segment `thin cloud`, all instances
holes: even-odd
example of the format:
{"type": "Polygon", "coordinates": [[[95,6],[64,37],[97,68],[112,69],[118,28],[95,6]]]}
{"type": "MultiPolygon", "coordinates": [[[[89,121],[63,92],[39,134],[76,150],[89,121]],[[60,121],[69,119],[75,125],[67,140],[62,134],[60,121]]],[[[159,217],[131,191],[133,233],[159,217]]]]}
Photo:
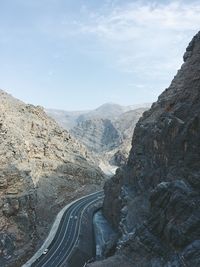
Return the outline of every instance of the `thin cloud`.
{"type": "MultiPolygon", "coordinates": [[[[18,11],[22,11],[27,16],[22,16],[20,12],[13,13],[13,17],[1,16],[2,22],[0,26],[0,44],[6,48],[11,44],[16,44],[7,51],[17,51],[16,56],[20,47],[31,48],[36,55],[38,51],[44,51],[40,55],[45,63],[47,58],[53,64],[44,71],[50,81],[60,73],[56,68],[61,70],[64,66],[69,69],[80,61],[81,71],[86,61],[84,70],[88,68],[88,84],[92,84],[91,77],[94,77],[94,87],[102,83],[106,87],[121,88],[125,91],[129,89],[130,95],[133,94],[137,101],[146,98],[152,99],[168,86],[175,73],[182,63],[182,56],[193,35],[199,31],[200,21],[200,1],[157,1],[140,0],[142,1],[124,0],[79,1],[85,5],[77,5],[73,12],[65,6],[69,1],[53,0],[35,1],[17,0],[23,8],[18,5],[18,11]],[[15,13],[19,15],[16,20],[15,13]],[[99,75],[103,76],[105,81],[102,79],[99,75]]],[[[87,84],[87,76],[81,72],[83,82],[87,84]]],[[[79,74],[79,65],[76,69],[75,81],[79,74]]],[[[6,63],[4,67],[8,64],[7,68],[12,70],[13,64],[6,63]]],[[[10,54],[12,63],[14,55],[10,54]]],[[[36,69],[31,73],[37,73],[36,69]]],[[[123,93],[124,97],[129,94],[123,93]]],[[[66,79],[66,83],[71,81],[66,79]]]]}
{"type": "Polygon", "coordinates": [[[100,13],[88,12],[88,19],[87,23],[80,22],[76,22],[77,31],[84,35],[92,36],[98,40],[103,49],[111,52],[116,55],[115,66],[123,71],[140,73],[143,69],[143,76],[153,72],[160,73],[168,71],[171,73],[180,66],[182,59],[182,55],[188,42],[195,33],[199,30],[200,20],[200,3],[195,2],[185,3],[179,1],[173,2],[166,4],[159,4],[154,2],[146,3],[137,2],[126,5],[113,7],[108,11],[100,13]]]}
{"type": "Polygon", "coordinates": [[[176,31],[182,32],[199,29],[200,21],[200,3],[196,3],[192,2],[186,4],[187,3],[175,2],[167,4],[157,4],[153,2],[145,4],[141,4],[138,2],[127,5],[119,8],[119,7],[112,8],[111,13],[107,12],[107,15],[95,13],[93,12],[89,14],[90,20],[88,24],[82,24],[82,32],[87,33],[93,33],[101,37],[101,36],[107,39],[127,41],[133,40],[141,36],[142,32],[146,29],[176,31]]]}

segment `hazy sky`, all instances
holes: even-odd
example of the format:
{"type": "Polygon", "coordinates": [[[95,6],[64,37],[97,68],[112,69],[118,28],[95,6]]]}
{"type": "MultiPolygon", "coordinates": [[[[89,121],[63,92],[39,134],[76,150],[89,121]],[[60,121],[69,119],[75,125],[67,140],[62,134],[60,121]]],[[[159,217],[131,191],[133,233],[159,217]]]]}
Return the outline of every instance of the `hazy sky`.
{"type": "Polygon", "coordinates": [[[186,47],[194,34],[199,31],[200,21],[200,1],[163,1],[103,0],[0,0],[0,88],[12,93],[16,97],[30,103],[42,105],[48,107],[71,110],[94,108],[106,102],[113,102],[125,105],[138,103],[155,101],[160,93],[169,85],[171,80],[182,63],[182,57],[186,47]]]}

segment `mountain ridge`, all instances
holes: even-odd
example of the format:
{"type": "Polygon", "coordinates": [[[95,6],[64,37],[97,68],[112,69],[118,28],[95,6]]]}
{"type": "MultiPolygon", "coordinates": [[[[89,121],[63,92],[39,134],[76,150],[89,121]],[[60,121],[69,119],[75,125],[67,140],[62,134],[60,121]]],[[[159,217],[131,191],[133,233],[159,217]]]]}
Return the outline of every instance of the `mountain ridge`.
{"type": "Polygon", "coordinates": [[[146,107],[146,108],[150,107],[151,103],[136,104],[134,105],[124,106],[114,103],[106,103],[92,110],[73,111],[69,111],[56,109],[45,109],[46,113],[57,121],[60,125],[66,129],[70,130],[72,128],[77,125],[78,122],[89,119],[93,118],[97,118],[112,119],[125,112],[131,110],[136,109],[142,107],[146,107]],[[107,113],[108,110],[110,110],[109,115],[107,113]],[[58,117],[60,116],[61,118],[58,117]]]}

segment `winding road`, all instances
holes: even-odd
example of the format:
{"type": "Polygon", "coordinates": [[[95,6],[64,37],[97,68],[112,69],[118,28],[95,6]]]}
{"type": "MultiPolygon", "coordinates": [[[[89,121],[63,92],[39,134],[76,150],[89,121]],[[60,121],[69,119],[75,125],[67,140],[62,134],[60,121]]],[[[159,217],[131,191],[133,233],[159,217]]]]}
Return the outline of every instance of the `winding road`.
{"type": "Polygon", "coordinates": [[[79,239],[80,229],[83,217],[84,212],[86,211],[89,206],[93,205],[102,200],[104,196],[102,191],[83,197],[73,202],[68,207],[65,211],[61,219],[59,226],[53,239],[49,246],[44,248],[48,250],[46,254],[43,254],[36,259],[33,263],[24,265],[22,266],[41,267],[59,267],[66,266],[66,263],[73,251],[77,244],[79,239]]]}

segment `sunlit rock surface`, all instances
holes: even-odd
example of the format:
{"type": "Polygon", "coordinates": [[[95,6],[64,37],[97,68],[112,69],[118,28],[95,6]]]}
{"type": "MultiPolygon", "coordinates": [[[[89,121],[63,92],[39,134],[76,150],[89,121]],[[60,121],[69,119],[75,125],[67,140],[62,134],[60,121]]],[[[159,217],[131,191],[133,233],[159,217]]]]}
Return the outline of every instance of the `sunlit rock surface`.
{"type": "Polygon", "coordinates": [[[45,238],[55,214],[67,203],[73,199],[90,192],[99,189],[104,180],[104,176],[99,168],[95,167],[93,160],[83,145],[74,139],[67,131],[63,129],[52,119],[47,116],[42,107],[36,107],[32,105],[27,105],[1,90],[0,91],[0,266],[4,266],[6,262],[13,262],[15,267],[22,265],[20,260],[17,264],[18,258],[27,257],[31,254],[35,246],[39,245],[38,241],[45,238]],[[29,255],[27,251],[31,251],[29,255]]]}

